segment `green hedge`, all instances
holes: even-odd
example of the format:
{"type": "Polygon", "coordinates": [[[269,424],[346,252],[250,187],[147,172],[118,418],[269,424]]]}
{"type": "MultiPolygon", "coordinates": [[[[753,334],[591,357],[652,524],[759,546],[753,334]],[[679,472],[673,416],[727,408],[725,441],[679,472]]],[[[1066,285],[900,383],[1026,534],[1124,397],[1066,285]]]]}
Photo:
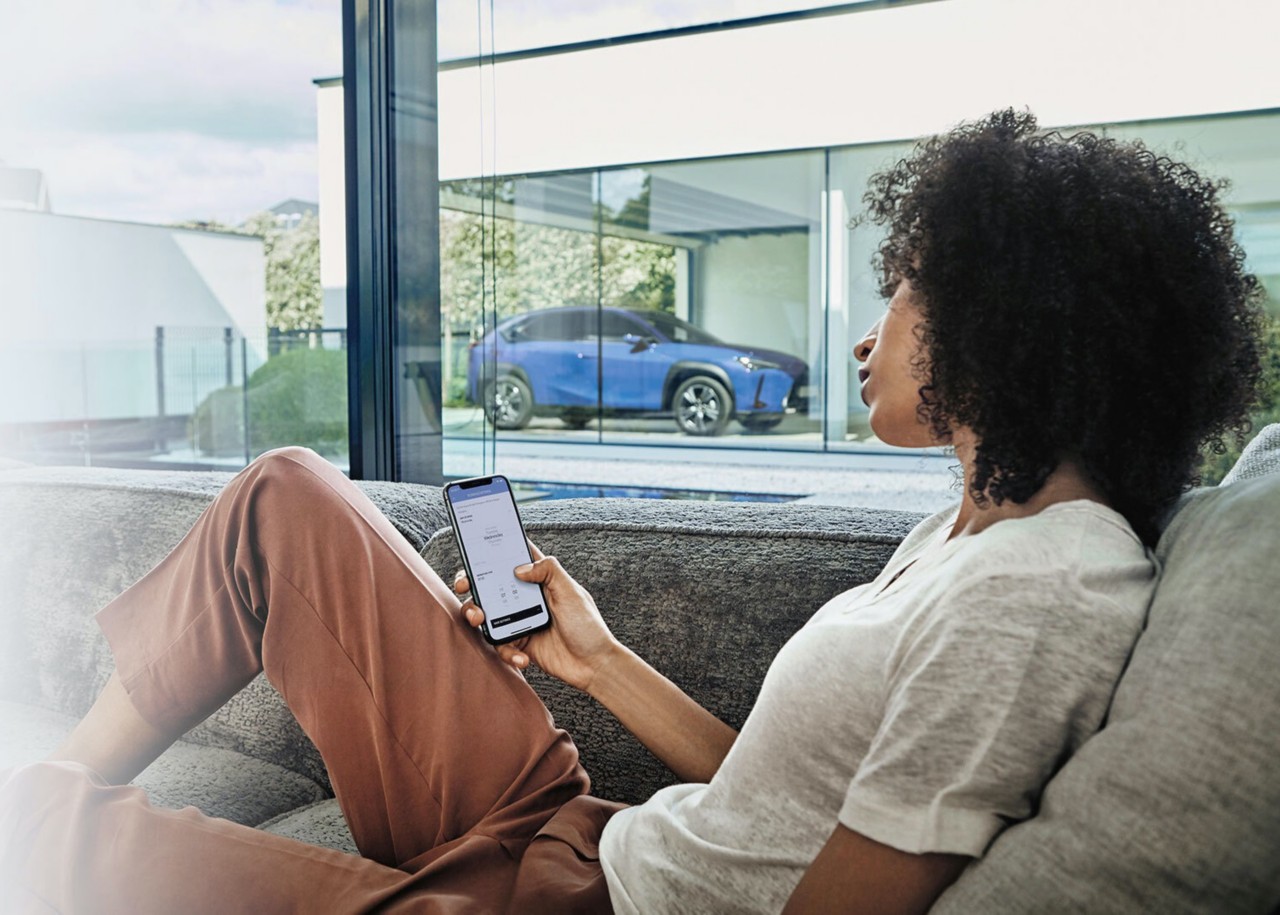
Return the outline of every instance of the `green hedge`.
{"type": "MultiPolygon", "coordinates": [[[[249,376],[247,387],[250,447],[253,456],[283,445],[305,445],[325,455],[345,454],[348,448],[346,352],[338,350],[299,348],[275,355],[249,376]]],[[[189,433],[201,454],[216,456],[244,455],[244,393],[238,385],[215,390],[200,404],[190,420],[189,433]]]]}

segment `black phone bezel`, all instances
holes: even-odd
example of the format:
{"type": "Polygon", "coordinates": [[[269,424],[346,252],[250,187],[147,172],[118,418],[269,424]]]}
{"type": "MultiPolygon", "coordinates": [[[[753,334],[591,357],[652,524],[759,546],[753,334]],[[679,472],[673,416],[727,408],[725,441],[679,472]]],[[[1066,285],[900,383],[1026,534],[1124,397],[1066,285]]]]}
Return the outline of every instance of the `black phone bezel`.
{"type": "MultiPolygon", "coordinates": [[[[505,485],[511,502],[530,563],[533,558],[528,546],[528,539],[509,479],[501,474],[492,474],[453,481],[445,485],[442,493],[454,537],[469,583],[474,581],[467,553],[461,536],[449,491],[453,489],[463,489],[489,484],[501,479],[505,485]]],[[[547,618],[541,624],[500,639],[493,637],[487,615],[479,628],[483,637],[489,644],[497,646],[521,639],[550,627],[552,617],[551,610],[543,587],[540,582],[538,586],[547,618]]],[[[471,594],[473,602],[483,610],[473,586],[471,594]]]]}

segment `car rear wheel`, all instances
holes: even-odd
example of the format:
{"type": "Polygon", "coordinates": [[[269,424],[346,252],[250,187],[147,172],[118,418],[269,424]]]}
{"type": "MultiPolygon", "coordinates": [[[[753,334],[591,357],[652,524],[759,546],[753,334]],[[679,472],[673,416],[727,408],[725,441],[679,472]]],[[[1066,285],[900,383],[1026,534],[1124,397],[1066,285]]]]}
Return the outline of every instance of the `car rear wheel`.
{"type": "Polygon", "coordinates": [[[753,414],[740,417],[741,424],[748,432],[757,433],[765,432],[775,428],[783,421],[783,416],[770,414],[753,414]]]}
{"type": "Polygon", "coordinates": [[[570,409],[563,412],[560,417],[563,423],[571,429],[579,430],[585,428],[588,423],[595,417],[595,411],[591,411],[570,409]]]}
{"type": "Polygon", "coordinates": [[[709,436],[720,435],[731,418],[732,401],[728,391],[721,383],[707,376],[694,376],[681,383],[673,396],[672,407],[677,428],[689,435],[709,436]]]}
{"type": "Polygon", "coordinates": [[[484,400],[486,416],[497,429],[512,430],[521,429],[527,426],[533,414],[534,401],[531,390],[526,382],[518,376],[509,374],[500,376],[486,386],[484,400]]]}

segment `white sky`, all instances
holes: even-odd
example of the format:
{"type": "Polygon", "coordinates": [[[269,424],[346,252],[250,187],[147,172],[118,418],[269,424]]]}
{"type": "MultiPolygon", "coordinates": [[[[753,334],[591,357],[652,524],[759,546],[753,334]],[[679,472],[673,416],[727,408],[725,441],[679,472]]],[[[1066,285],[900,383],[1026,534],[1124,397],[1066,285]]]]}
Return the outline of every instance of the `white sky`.
{"type": "MultiPolygon", "coordinates": [[[[0,163],[45,171],[55,212],[145,222],[209,219],[232,222],[291,197],[318,200],[314,78],[340,75],[343,66],[339,0],[0,0],[0,163]]],[[[652,3],[579,0],[496,0],[493,36],[498,50],[520,49],[823,5],[813,0],[661,0],[652,3]]],[[[473,56],[491,49],[486,0],[439,0],[441,59],[473,56]],[[478,12],[486,13],[484,45],[479,45],[478,12]]]]}
{"type": "MultiPolygon", "coordinates": [[[[341,74],[340,0],[0,0],[0,163],[45,171],[55,212],[145,222],[209,219],[232,222],[291,197],[318,200],[315,90],[312,79],[341,74]]],[[[796,0],[494,0],[493,45],[501,52],[828,5],[832,2],[796,0]]],[[[486,0],[439,0],[440,57],[447,60],[491,51],[486,0]]]]}

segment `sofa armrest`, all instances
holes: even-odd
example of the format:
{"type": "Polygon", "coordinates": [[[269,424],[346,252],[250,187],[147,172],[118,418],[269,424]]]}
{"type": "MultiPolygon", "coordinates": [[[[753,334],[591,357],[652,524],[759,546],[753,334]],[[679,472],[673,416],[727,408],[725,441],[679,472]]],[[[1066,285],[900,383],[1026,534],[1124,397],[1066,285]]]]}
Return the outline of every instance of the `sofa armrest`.
{"type": "MultiPolygon", "coordinates": [[[[592,593],[615,635],[734,728],[741,726],[755,700],[766,669],[785,641],[828,599],[874,577],[921,514],[804,504],[717,503],[634,499],[581,499],[533,503],[521,509],[531,540],[559,560],[592,593]]],[[[534,670],[527,676],[561,725],[573,735],[598,796],[634,803],[677,779],[593,700],[534,670]]],[[[461,566],[452,535],[447,528],[430,538],[423,556],[448,581],[461,566]]]]}

